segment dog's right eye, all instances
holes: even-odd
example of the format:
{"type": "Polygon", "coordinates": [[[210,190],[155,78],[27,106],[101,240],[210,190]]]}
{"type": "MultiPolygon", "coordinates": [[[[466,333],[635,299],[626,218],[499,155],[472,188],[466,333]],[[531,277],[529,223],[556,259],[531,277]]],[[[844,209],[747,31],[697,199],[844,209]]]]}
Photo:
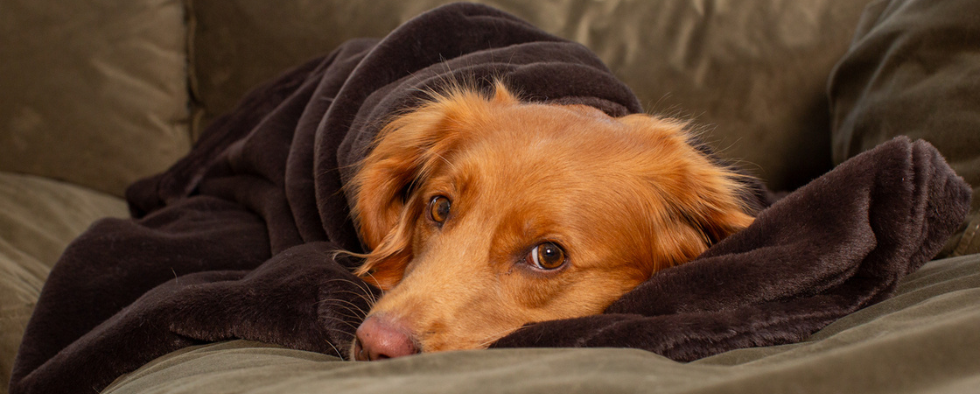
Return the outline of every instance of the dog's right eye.
{"type": "Polygon", "coordinates": [[[527,256],[525,260],[528,264],[536,268],[544,270],[554,270],[560,268],[565,264],[566,260],[565,252],[558,244],[551,242],[545,242],[534,247],[527,256]]]}
{"type": "Polygon", "coordinates": [[[433,221],[441,225],[447,220],[451,209],[451,202],[446,196],[437,196],[430,199],[429,208],[429,218],[433,221]]]}

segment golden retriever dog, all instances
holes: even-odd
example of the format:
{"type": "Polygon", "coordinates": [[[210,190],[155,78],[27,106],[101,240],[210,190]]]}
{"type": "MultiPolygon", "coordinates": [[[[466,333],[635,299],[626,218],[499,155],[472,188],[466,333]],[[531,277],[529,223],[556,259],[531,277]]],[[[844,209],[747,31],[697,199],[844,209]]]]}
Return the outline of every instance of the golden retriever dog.
{"type": "Polygon", "coordinates": [[[711,244],[749,225],[753,220],[742,201],[746,186],[739,173],[717,164],[694,146],[690,130],[684,122],[640,114],[614,118],[590,106],[545,104],[521,101],[499,81],[491,94],[456,85],[391,120],[381,132],[350,186],[355,197],[354,218],[368,251],[356,274],[384,291],[357,330],[350,354],[357,360],[378,360],[425,352],[483,348],[527,323],[597,314],[659,270],[687,262],[705,251],[711,244]]]}

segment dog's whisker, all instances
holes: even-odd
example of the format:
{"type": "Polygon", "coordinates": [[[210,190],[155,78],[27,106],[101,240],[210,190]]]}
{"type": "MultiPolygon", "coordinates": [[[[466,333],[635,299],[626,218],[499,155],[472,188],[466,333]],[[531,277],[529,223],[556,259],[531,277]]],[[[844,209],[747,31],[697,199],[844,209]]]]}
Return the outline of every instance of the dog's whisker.
{"type": "Polygon", "coordinates": [[[337,309],[339,311],[347,312],[350,314],[343,314],[342,317],[348,317],[354,320],[363,320],[365,315],[364,311],[362,309],[341,304],[325,302],[321,302],[320,305],[327,305],[337,309]]]}
{"type": "Polygon", "coordinates": [[[374,293],[370,289],[366,283],[360,282],[356,282],[352,280],[343,278],[339,278],[335,279],[332,279],[325,282],[326,283],[338,282],[345,283],[349,284],[361,291],[366,295],[374,293]]]}
{"type": "MultiPolygon", "coordinates": [[[[370,297],[373,302],[376,302],[376,297],[369,284],[363,281],[356,281],[344,278],[336,278],[327,281],[324,283],[339,282],[346,283],[351,285],[355,287],[363,292],[362,296],[366,297],[370,297]]],[[[350,253],[352,252],[340,251],[336,251],[336,253],[350,253]]],[[[372,274],[367,274],[370,276],[372,274]]]]}
{"type": "MultiPolygon", "coordinates": [[[[329,299],[320,300],[319,303],[336,302],[342,302],[359,311],[363,312],[364,308],[356,302],[349,300],[338,298],[331,298],[329,299]]],[[[365,298],[360,298],[357,293],[348,293],[340,292],[337,294],[350,294],[363,300],[365,298]]]]}
{"type": "Polygon", "coordinates": [[[343,321],[352,326],[355,326],[355,322],[360,322],[364,320],[364,315],[357,315],[358,311],[353,311],[348,309],[341,306],[337,306],[338,310],[333,311],[339,321],[343,321]]]}
{"type": "Polygon", "coordinates": [[[348,317],[358,320],[363,320],[366,315],[366,311],[365,311],[355,304],[352,304],[346,301],[342,300],[323,300],[319,302],[318,301],[318,305],[329,305],[342,311],[346,311],[352,314],[343,316],[348,317]],[[337,301],[337,304],[332,302],[337,301]]]}
{"type": "Polygon", "coordinates": [[[377,299],[371,292],[365,293],[353,291],[340,291],[335,294],[348,294],[353,296],[356,298],[365,302],[368,309],[370,309],[373,305],[377,303],[377,299]]]}
{"type": "MultiPolygon", "coordinates": [[[[379,289],[381,294],[380,296],[375,296],[373,292],[369,293],[373,300],[372,305],[372,306],[377,303],[377,300],[381,298],[385,295],[386,291],[383,289],[379,289]]],[[[367,276],[368,276],[377,283],[378,282],[377,280],[372,273],[368,273],[367,276]]]]}
{"type": "Polygon", "coordinates": [[[336,345],[333,344],[332,341],[326,341],[326,342],[334,351],[341,360],[345,359],[343,354],[336,345]]]}
{"type": "MultiPolygon", "coordinates": [[[[358,326],[354,324],[338,318],[329,318],[324,320],[327,322],[336,323],[345,325],[353,331],[357,330],[358,326]]],[[[326,329],[336,331],[340,333],[344,333],[348,335],[355,335],[343,330],[338,328],[333,328],[333,329],[324,327],[326,329]]]]}
{"type": "Polygon", "coordinates": [[[341,329],[335,328],[323,327],[326,331],[331,332],[338,334],[342,334],[344,336],[348,336],[352,338],[356,336],[356,334],[341,329]]]}
{"type": "Polygon", "coordinates": [[[350,294],[354,295],[368,303],[368,307],[369,307],[377,303],[377,298],[366,283],[358,283],[348,279],[339,278],[330,280],[324,283],[338,282],[347,283],[352,285],[363,292],[347,291],[341,292],[337,292],[341,294],[350,294]]]}

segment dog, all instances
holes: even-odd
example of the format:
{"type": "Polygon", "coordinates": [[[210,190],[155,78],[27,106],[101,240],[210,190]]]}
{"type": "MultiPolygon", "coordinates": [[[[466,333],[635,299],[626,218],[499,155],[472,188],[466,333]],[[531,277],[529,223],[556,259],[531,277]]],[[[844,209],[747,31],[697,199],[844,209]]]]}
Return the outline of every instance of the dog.
{"type": "Polygon", "coordinates": [[[351,348],[352,360],[378,360],[426,352],[483,348],[528,323],[597,314],[658,271],[690,261],[714,243],[750,225],[754,219],[743,198],[747,192],[743,174],[713,160],[696,142],[687,122],[641,114],[614,118],[591,106],[547,104],[523,101],[499,80],[489,92],[457,84],[432,95],[419,106],[394,117],[381,131],[350,185],[355,200],[352,215],[368,251],[355,274],[384,291],[357,329],[351,348]]]}

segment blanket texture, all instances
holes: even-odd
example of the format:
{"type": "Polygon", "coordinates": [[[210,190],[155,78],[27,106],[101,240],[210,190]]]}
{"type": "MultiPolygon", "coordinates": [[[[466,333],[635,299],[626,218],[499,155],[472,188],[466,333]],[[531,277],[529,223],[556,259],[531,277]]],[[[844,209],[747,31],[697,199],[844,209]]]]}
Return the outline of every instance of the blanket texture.
{"type": "MultiPolygon", "coordinates": [[[[637,100],[586,47],[546,34],[513,16],[480,5],[458,4],[439,8],[410,21],[381,40],[354,40],[252,92],[234,112],[214,122],[189,155],[163,174],[136,183],[127,191],[133,220],[106,219],[95,224],[67,249],[49,276],[25,335],[12,376],[11,393],[92,392],[152,359],[187,345],[238,338],[343,356],[375,290],[349,273],[360,262],[334,255],[335,249],[361,251],[343,188],[388,116],[417,104],[423,90],[441,87],[448,80],[468,80],[488,89],[493,78],[501,78],[529,101],[588,104],[614,116],[642,112],[637,100]]],[[[762,211],[752,226],[716,245],[692,263],[660,272],[598,316],[528,325],[493,346],[610,346],[646,349],[677,360],[690,360],[741,347],[796,342],[840,317],[888,297],[898,280],[930,259],[966,214],[971,191],[930,144],[898,138],[856,157],[762,211]]]]}

